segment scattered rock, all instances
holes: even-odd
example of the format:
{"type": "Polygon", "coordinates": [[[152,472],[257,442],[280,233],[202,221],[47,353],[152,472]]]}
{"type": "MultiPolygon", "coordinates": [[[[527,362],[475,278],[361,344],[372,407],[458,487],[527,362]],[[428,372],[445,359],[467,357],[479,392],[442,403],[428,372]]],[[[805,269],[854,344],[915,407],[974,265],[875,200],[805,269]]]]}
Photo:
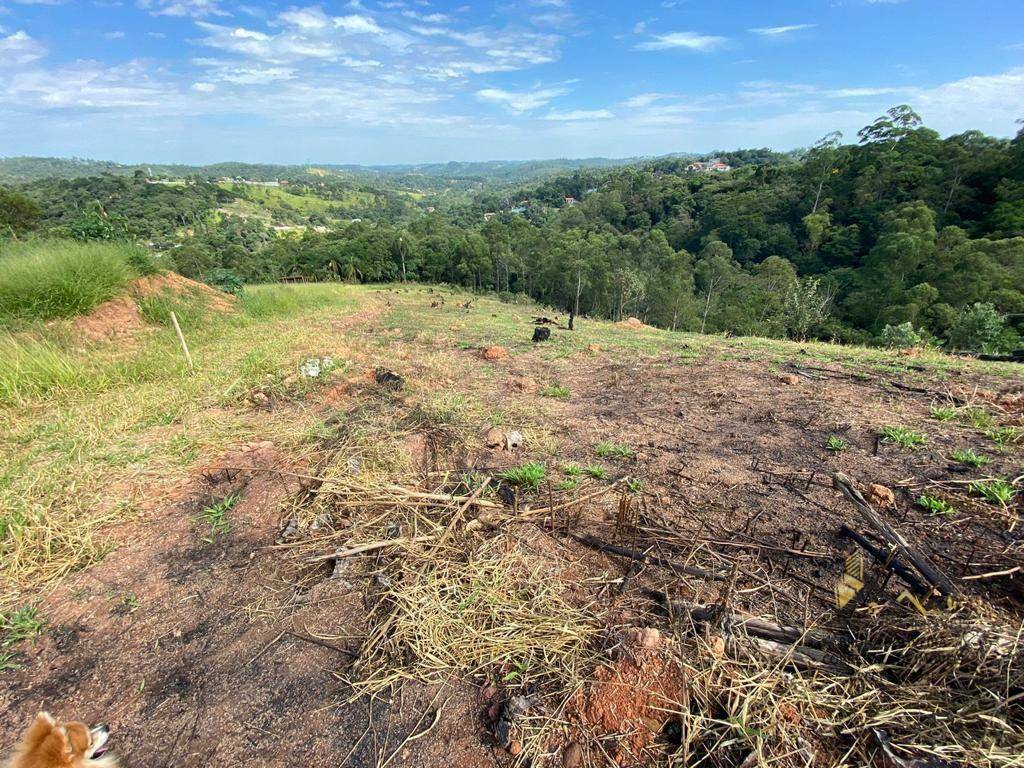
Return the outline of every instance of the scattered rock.
{"type": "Polygon", "coordinates": [[[652,650],[658,648],[662,642],[662,636],[659,630],[655,628],[631,628],[627,633],[626,641],[631,644],[645,649],[652,650]]]}
{"type": "Polygon", "coordinates": [[[532,341],[536,343],[550,340],[551,336],[551,331],[549,327],[538,327],[534,329],[532,341]]]}
{"type": "Polygon", "coordinates": [[[583,759],[583,749],[578,743],[570,743],[562,749],[562,762],[563,768],[578,768],[582,765],[583,759]]]}
{"type": "Polygon", "coordinates": [[[269,408],[271,407],[271,402],[269,396],[263,392],[257,391],[251,394],[249,398],[252,403],[258,407],[269,408]]]}
{"type": "Polygon", "coordinates": [[[898,355],[904,357],[919,357],[922,353],[921,348],[917,347],[911,347],[909,348],[903,348],[898,351],[898,355]]]}
{"type": "Polygon", "coordinates": [[[599,353],[601,350],[600,346],[596,344],[588,344],[586,348],[586,352],[593,354],[599,353]]]}
{"type": "Polygon", "coordinates": [[[529,394],[536,393],[539,388],[537,382],[533,379],[529,377],[518,377],[511,379],[511,384],[514,389],[529,394]]]}
{"type": "Polygon", "coordinates": [[[492,426],[486,433],[484,439],[485,446],[489,448],[495,448],[504,447],[506,443],[506,437],[502,430],[492,426]]]}
{"type": "Polygon", "coordinates": [[[482,352],[482,359],[490,361],[504,359],[508,357],[508,351],[504,347],[495,345],[485,348],[482,352]]]}
{"type": "Polygon", "coordinates": [[[515,757],[521,754],[523,750],[523,745],[517,740],[510,740],[507,750],[511,756],[515,757]]]}
{"type": "Polygon", "coordinates": [[[785,374],[779,377],[779,379],[782,383],[793,386],[799,385],[801,382],[800,377],[794,374],[785,374]]]}
{"type": "Polygon", "coordinates": [[[505,436],[505,448],[510,451],[522,446],[524,442],[524,437],[520,431],[510,431],[505,436]]]}
{"type": "Polygon", "coordinates": [[[896,501],[895,494],[890,488],[880,484],[872,483],[868,489],[868,500],[873,506],[883,507],[894,506],[896,501]]]}

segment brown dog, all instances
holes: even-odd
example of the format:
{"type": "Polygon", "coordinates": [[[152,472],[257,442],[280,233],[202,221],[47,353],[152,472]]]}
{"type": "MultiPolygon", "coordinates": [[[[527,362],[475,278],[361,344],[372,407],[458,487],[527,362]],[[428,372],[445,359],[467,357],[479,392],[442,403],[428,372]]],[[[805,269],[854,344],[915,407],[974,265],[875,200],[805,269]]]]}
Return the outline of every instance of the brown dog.
{"type": "Polygon", "coordinates": [[[117,768],[118,762],[115,757],[107,753],[108,727],[104,725],[91,728],[80,722],[59,723],[49,713],[40,712],[25,734],[7,768],[117,768]]]}

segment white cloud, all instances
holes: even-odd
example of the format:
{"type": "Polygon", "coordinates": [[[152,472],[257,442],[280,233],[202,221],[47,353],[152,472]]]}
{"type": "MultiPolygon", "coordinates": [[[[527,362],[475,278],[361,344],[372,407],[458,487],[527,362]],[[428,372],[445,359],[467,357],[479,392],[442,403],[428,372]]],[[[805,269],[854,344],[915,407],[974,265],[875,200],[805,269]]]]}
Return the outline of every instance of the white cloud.
{"type": "Polygon", "coordinates": [[[813,28],[817,26],[816,24],[800,24],[772,27],[753,28],[749,30],[752,33],[767,37],[778,37],[787,35],[794,32],[813,28]]]}
{"type": "Polygon", "coordinates": [[[521,92],[513,92],[496,88],[479,89],[476,93],[477,98],[504,106],[510,111],[516,114],[521,114],[546,105],[553,99],[566,94],[568,90],[562,86],[521,92]]]}
{"type": "Polygon", "coordinates": [[[201,18],[211,16],[230,16],[228,12],[221,8],[218,0],[137,0],[137,6],[149,11],[151,15],[158,16],[184,17],[201,18]]]}
{"type": "Polygon", "coordinates": [[[552,111],[545,115],[543,119],[550,121],[572,122],[577,121],[582,121],[605,120],[614,118],[615,116],[612,112],[606,109],[598,110],[575,110],[562,112],[552,111]]]}
{"type": "Polygon", "coordinates": [[[191,86],[191,90],[201,93],[208,93],[216,91],[216,85],[208,82],[196,82],[191,86]]]}
{"type": "Polygon", "coordinates": [[[622,106],[631,109],[637,109],[647,107],[662,99],[667,98],[664,94],[654,93],[644,93],[632,97],[622,102],[622,106]]]}
{"type": "Polygon", "coordinates": [[[702,52],[712,51],[727,42],[727,38],[721,36],[700,34],[695,32],[676,32],[653,36],[654,39],[640,44],[635,47],[639,50],[648,51],[655,51],[679,48],[702,52]]]}
{"type": "Polygon", "coordinates": [[[21,67],[32,63],[44,57],[47,51],[43,45],[23,31],[18,31],[8,36],[0,39],[0,67],[21,67]]]}
{"type": "Polygon", "coordinates": [[[112,31],[110,32],[104,33],[103,37],[108,40],[116,40],[125,38],[125,33],[122,31],[112,31]]]}

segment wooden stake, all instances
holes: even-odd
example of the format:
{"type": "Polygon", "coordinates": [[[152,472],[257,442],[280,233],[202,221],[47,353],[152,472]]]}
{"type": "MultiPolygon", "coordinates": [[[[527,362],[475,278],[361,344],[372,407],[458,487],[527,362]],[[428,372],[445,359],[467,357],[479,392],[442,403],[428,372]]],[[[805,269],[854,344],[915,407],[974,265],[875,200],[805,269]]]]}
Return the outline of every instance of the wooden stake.
{"type": "Polygon", "coordinates": [[[188,370],[190,374],[194,374],[194,366],[193,361],[184,336],[175,313],[172,311],[170,314],[173,326],[183,350],[184,355],[186,359],[188,370]]]}

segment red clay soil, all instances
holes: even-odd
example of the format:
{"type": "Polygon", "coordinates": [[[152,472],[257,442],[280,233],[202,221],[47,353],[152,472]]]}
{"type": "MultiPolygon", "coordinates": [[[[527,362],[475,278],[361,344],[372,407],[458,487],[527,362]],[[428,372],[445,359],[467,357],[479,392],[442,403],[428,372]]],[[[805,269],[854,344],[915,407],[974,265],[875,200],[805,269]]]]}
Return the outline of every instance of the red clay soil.
{"type": "Polygon", "coordinates": [[[685,699],[685,683],[679,664],[656,649],[647,649],[626,643],[620,650],[619,657],[614,662],[595,671],[591,683],[572,697],[566,706],[566,716],[581,734],[576,740],[589,746],[591,764],[598,765],[606,762],[600,758],[603,751],[619,766],[643,764],[646,749],[652,745],[668,720],[667,712],[678,711],[685,699]],[[601,750],[592,747],[593,737],[614,734],[616,743],[601,750]]]}
{"type": "Polygon", "coordinates": [[[129,338],[147,326],[136,303],[129,297],[123,296],[102,303],[86,314],[75,318],[71,323],[76,334],[92,341],[129,338]]]}

